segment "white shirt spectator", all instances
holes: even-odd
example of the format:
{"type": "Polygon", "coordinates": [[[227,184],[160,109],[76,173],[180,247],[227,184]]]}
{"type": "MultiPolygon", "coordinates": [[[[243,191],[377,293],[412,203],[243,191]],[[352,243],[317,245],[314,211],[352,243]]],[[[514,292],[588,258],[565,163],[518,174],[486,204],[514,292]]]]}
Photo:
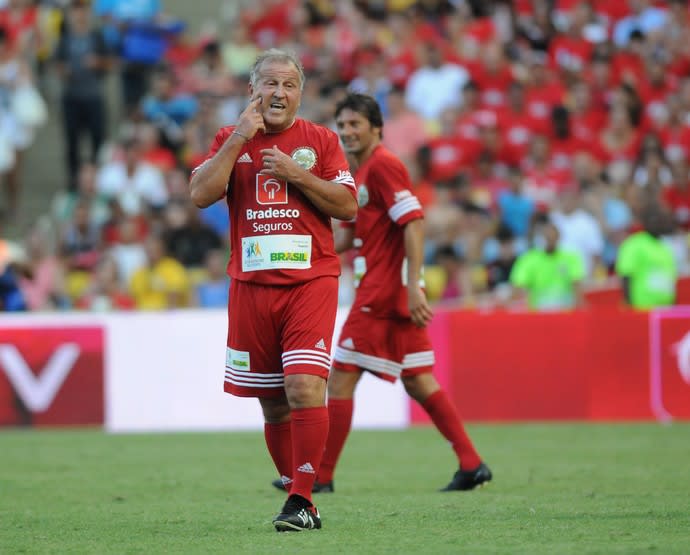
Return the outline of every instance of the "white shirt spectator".
{"type": "Polygon", "coordinates": [[[557,211],[551,212],[551,220],[560,232],[559,246],[577,251],[580,253],[585,263],[586,275],[591,276],[595,258],[601,257],[604,249],[604,237],[599,224],[594,216],[581,208],[568,213],[557,211]]]}
{"type": "Polygon", "coordinates": [[[469,79],[469,74],[465,68],[456,64],[446,63],[437,68],[426,66],[420,68],[411,75],[406,88],[406,102],[409,107],[427,120],[437,120],[444,109],[459,106],[462,98],[462,89],[469,79]]]}
{"type": "Polygon", "coordinates": [[[107,164],[99,171],[97,178],[97,189],[100,194],[110,198],[117,198],[122,208],[126,214],[139,214],[143,209],[145,203],[154,207],[161,207],[168,201],[168,195],[163,175],[156,167],[146,163],[139,163],[130,177],[127,172],[126,165],[120,161],[107,164]]]}
{"type": "Polygon", "coordinates": [[[110,250],[110,255],[115,262],[122,285],[128,290],[132,275],[138,270],[146,265],[148,260],[144,246],[140,243],[133,243],[131,244],[118,244],[113,246],[110,250]]]}

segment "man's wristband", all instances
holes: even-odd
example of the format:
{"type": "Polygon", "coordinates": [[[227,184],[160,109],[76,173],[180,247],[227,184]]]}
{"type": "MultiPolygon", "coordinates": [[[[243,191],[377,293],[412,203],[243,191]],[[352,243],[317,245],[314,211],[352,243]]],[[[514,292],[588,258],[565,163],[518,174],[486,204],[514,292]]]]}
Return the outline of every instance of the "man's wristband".
{"type": "Polygon", "coordinates": [[[235,131],[232,132],[231,135],[237,135],[244,139],[246,143],[247,142],[251,139],[249,137],[235,130],[235,131]]]}

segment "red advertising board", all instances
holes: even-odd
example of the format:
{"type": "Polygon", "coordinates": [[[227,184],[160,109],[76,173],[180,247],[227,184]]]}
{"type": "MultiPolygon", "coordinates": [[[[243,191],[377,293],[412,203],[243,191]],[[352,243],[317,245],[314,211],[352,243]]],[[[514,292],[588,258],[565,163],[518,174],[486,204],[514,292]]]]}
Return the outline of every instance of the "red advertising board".
{"type": "MultiPolygon", "coordinates": [[[[447,384],[448,391],[464,418],[471,420],[496,421],[519,420],[615,420],[690,419],[690,308],[675,308],[649,313],[621,309],[541,314],[446,312],[441,319],[449,328],[435,337],[445,355],[438,360],[436,371],[439,381],[447,384]]],[[[424,414],[412,406],[412,422],[427,422],[424,414]]]]}
{"type": "Polygon", "coordinates": [[[650,316],[650,401],[652,410],[657,418],[662,420],[673,419],[690,419],[690,308],[656,312],[650,316]]]}
{"type": "Polygon", "coordinates": [[[101,425],[104,420],[104,334],[101,327],[0,327],[0,426],[101,425]]]}

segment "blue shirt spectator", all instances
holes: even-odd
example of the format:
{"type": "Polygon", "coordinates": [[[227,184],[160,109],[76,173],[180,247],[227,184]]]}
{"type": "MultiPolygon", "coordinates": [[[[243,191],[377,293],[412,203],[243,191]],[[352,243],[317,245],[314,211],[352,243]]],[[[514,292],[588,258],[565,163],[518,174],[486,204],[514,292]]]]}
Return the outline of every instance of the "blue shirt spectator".
{"type": "Polygon", "coordinates": [[[501,215],[501,222],[509,228],[516,237],[524,237],[528,234],[531,218],[535,210],[535,204],[530,198],[522,194],[518,191],[510,190],[501,192],[498,199],[498,204],[501,215]]]}
{"type": "MultiPolygon", "coordinates": [[[[638,30],[646,35],[661,28],[666,22],[667,16],[666,11],[652,6],[647,5],[635,13],[619,21],[614,28],[613,37],[616,46],[621,47],[626,46],[629,41],[633,31],[638,30]]],[[[648,4],[639,0],[639,3],[648,4]]]]}
{"type": "Polygon", "coordinates": [[[230,225],[228,210],[226,202],[222,200],[213,204],[205,209],[200,211],[200,218],[202,222],[210,227],[221,237],[227,238],[229,233],[230,225]]]}
{"type": "Polygon", "coordinates": [[[94,13],[99,16],[112,16],[115,20],[126,21],[138,20],[138,21],[154,19],[161,11],[161,0],[96,0],[94,4],[94,13]]]}

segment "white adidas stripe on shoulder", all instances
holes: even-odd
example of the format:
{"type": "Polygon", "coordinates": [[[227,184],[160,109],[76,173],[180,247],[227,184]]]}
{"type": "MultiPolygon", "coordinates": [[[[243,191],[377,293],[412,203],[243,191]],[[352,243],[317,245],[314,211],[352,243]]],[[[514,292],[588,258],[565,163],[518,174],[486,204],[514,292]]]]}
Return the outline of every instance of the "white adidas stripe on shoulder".
{"type": "Polygon", "coordinates": [[[397,222],[401,217],[410,212],[423,209],[416,196],[409,196],[395,203],[388,211],[389,216],[392,220],[397,222]]]}

